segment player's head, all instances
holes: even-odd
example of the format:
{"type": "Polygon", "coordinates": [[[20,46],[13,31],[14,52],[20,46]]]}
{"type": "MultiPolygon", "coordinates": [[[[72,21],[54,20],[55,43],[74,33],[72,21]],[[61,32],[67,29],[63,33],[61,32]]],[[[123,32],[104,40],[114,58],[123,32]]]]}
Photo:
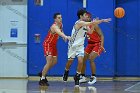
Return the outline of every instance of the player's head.
{"type": "Polygon", "coordinates": [[[86,15],[87,11],[85,9],[81,9],[77,11],[77,13],[78,19],[85,20],[86,15]]]}
{"type": "Polygon", "coordinates": [[[54,17],[55,22],[60,23],[62,23],[62,17],[60,13],[54,13],[53,19],[54,17]]]}
{"type": "Polygon", "coordinates": [[[92,21],[92,14],[89,12],[86,13],[87,17],[87,20],[85,21],[90,22],[92,21]]]}

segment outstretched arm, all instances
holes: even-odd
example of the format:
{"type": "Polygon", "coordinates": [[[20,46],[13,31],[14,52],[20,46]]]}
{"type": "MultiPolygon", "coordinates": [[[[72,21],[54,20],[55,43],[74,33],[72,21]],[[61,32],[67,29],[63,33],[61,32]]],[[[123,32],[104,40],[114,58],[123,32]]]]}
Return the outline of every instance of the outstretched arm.
{"type": "Polygon", "coordinates": [[[61,30],[58,26],[54,25],[51,27],[51,30],[57,33],[57,34],[63,38],[65,39],[63,40],[67,40],[68,39],[69,41],[70,37],[68,36],[67,36],[62,32],[61,31],[61,30]]]}
{"type": "Polygon", "coordinates": [[[92,26],[97,25],[103,22],[107,22],[107,23],[111,21],[111,18],[107,18],[107,19],[96,20],[96,19],[90,22],[88,22],[82,21],[78,23],[75,27],[77,28],[75,29],[78,29],[83,26],[87,26],[94,25],[92,26]]]}

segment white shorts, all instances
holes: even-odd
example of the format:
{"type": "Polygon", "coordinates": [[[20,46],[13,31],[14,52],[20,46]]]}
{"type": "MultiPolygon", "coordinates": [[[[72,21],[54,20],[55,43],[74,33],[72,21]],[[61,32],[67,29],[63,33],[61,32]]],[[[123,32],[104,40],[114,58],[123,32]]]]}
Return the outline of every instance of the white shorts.
{"type": "Polygon", "coordinates": [[[79,56],[83,56],[84,58],[84,45],[80,45],[82,46],[72,47],[71,46],[68,50],[68,59],[73,58],[75,58],[77,56],[78,57],[79,56]]]}

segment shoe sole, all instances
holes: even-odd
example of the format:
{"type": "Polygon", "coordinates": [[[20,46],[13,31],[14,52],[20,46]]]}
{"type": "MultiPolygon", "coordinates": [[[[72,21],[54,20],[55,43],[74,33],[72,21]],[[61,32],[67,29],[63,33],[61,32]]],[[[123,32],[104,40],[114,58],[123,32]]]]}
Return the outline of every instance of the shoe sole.
{"type": "Polygon", "coordinates": [[[89,85],[92,85],[96,83],[97,82],[91,83],[88,82],[89,85]]]}
{"type": "Polygon", "coordinates": [[[64,81],[62,76],[62,81],[66,83],[68,81],[64,81]]]}
{"type": "Polygon", "coordinates": [[[63,81],[65,83],[68,81],[63,81]]]}
{"type": "Polygon", "coordinates": [[[80,84],[89,82],[87,81],[83,82],[79,82],[80,84]]]}
{"type": "Polygon", "coordinates": [[[79,85],[75,85],[75,87],[79,87],[79,85]]]}

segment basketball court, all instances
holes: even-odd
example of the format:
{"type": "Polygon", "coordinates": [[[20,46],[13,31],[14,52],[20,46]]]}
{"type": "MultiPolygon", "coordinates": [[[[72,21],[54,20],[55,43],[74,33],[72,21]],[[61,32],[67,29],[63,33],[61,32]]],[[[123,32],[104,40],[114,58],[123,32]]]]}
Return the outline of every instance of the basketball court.
{"type": "MultiPolygon", "coordinates": [[[[140,0],[0,0],[0,93],[140,93],[140,11],[140,0]],[[98,24],[103,34],[104,38],[104,46],[102,47],[107,52],[102,52],[94,61],[96,70],[94,74],[91,71],[90,60],[87,60],[86,63],[85,75],[87,82],[85,83],[80,83],[79,87],[75,87],[75,81],[73,78],[77,72],[80,78],[80,73],[78,73],[77,69],[78,61],[76,57],[69,70],[69,77],[67,82],[63,82],[62,78],[66,69],[65,67],[68,59],[68,40],[66,43],[60,35],[58,41],[57,48],[55,52],[58,56],[57,60],[57,64],[52,67],[48,72],[46,77],[42,75],[41,77],[37,74],[43,71],[43,69],[46,63],[46,57],[43,48],[44,41],[49,32],[51,28],[52,24],[58,25],[58,29],[63,27],[63,31],[66,36],[71,36],[72,29],[75,23],[78,20],[77,13],[78,9],[83,9],[92,14],[91,18],[93,19],[97,18],[98,20],[110,18],[111,21],[104,23],[98,24]],[[39,86],[41,80],[45,80],[47,78],[48,82],[44,81],[45,83],[49,83],[49,86],[39,86]],[[58,15],[54,16],[55,13],[60,13],[59,16],[62,22],[59,26],[56,22],[58,15]],[[92,80],[92,76],[96,76],[97,80],[96,83],[90,85],[88,82],[92,80]]],[[[86,38],[84,45],[85,48],[88,43],[86,38]]],[[[53,52],[47,51],[47,56],[53,52]]],[[[52,37],[57,38],[57,35],[52,37]]],[[[85,21],[84,19],[81,21],[85,21]]],[[[45,44],[48,45],[48,43],[45,44]]]]}
{"type": "Polygon", "coordinates": [[[0,93],[104,93],[102,92],[111,93],[140,93],[140,82],[138,81],[122,81],[102,80],[98,81],[97,83],[92,86],[91,86],[86,83],[80,85],[80,87],[74,87],[74,83],[73,81],[69,81],[66,83],[63,82],[59,80],[52,80],[48,83],[50,83],[50,86],[40,86],[38,85],[38,81],[34,80],[22,79],[2,79],[4,80],[0,80],[0,93]]]}

